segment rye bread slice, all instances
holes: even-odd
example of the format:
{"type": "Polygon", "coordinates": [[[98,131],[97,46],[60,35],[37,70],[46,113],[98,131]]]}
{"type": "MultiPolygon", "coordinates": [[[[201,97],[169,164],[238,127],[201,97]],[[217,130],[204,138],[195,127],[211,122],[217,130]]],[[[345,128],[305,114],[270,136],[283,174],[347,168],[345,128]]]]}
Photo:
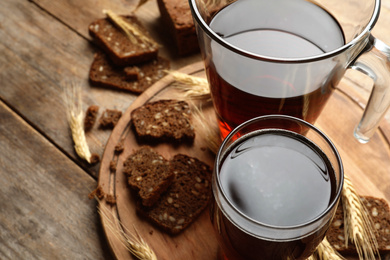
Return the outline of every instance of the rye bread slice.
{"type": "Polygon", "coordinates": [[[199,46],[194,24],[191,13],[190,7],[188,1],[174,0],[159,0],[157,1],[160,13],[162,23],[164,24],[165,29],[170,36],[170,38],[174,41],[175,49],[179,55],[186,55],[200,51],[199,50],[199,46]]]}
{"type": "MultiPolygon", "coordinates": [[[[390,253],[390,209],[388,204],[386,200],[380,198],[376,198],[371,196],[361,196],[361,199],[369,214],[373,222],[376,239],[378,243],[378,249],[380,253],[390,253]]],[[[357,255],[356,247],[350,240],[348,243],[348,247],[345,246],[344,223],[344,214],[341,201],[336,212],[335,216],[329,229],[326,235],[328,241],[337,251],[343,255],[357,255]]]]}
{"type": "Polygon", "coordinates": [[[175,179],[166,192],[164,192],[154,206],[149,208],[138,205],[137,211],[163,230],[171,234],[177,234],[182,231],[192,223],[209,204],[211,197],[211,168],[206,164],[196,158],[181,154],[177,154],[170,162],[170,169],[175,175],[175,179]]]}
{"type": "Polygon", "coordinates": [[[171,64],[165,58],[159,57],[155,60],[135,66],[127,67],[118,67],[113,64],[103,52],[99,52],[94,55],[94,59],[91,65],[89,76],[90,81],[94,86],[110,88],[128,91],[136,94],[140,94],[164,76],[165,76],[165,70],[169,70],[171,64]]]}
{"type": "Polygon", "coordinates": [[[131,112],[131,120],[138,138],[143,141],[177,141],[193,141],[195,137],[195,133],[194,128],[191,123],[191,110],[188,103],[184,101],[172,100],[160,100],[158,101],[148,103],[136,109],[131,112]]]}
{"type": "MultiPolygon", "coordinates": [[[[133,34],[131,39],[128,37],[125,32],[108,18],[99,19],[91,23],[88,28],[89,29],[89,33],[97,43],[109,56],[113,63],[119,66],[133,65],[135,64],[142,63],[156,59],[158,54],[158,44],[150,44],[146,42],[137,34],[133,34]]],[[[119,16],[125,21],[138,29],[145,36],[152,39],[148,31],[136,17],[131,15],[129,16],[119,16]]]]}
{"type": "Polygon", "coordinates": [[[155,204],[155,203],[172,182],[174,178],[174,173],[169,168],[169,161],[164,158],[152,148],[147,146],[143,146],[137,150],[127,158],[124,164],[123,172],[128,176],[128,183],[131,188],[137,192],[144,206],[149,207],[155,204]]]}

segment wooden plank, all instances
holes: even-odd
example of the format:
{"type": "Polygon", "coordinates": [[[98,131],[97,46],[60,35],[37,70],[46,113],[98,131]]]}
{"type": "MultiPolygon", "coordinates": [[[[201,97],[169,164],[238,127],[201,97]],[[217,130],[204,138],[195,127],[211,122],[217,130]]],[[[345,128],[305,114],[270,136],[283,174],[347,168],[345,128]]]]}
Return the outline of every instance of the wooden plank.
{"type": "MultiPolygon", "coordinates": [[[[36,3],[83,36],[90,39],[88,32],[88,25],[96,19],[104,17],[103,10],[109,9],[116,13],[125,15],[133,12],[135,7],[139,1],[135,0],[122,1],[120,0],[105,1],[87,0],[82,1],[74,0],[64,0],[60,1],[44,0],[32,0],[36,3]]],[[[199,61],[201,58],[199,53],[182,57],[178,56],[173,42],[160,19],[160,15],[156,0],[150,0],[136,11],[135,13],[151,34],[154,39],[162,45],[158,54],[171,60],[172,69],[177,69],[193,63],[199,61]]]]}
{"type": "Polygon", "coordinates": [[[0,141],[1,145],[0,154],[0,235],[0,259],[110,259],[112,256],[105,240],[96,208],[97,203],[93,200],[88,199],[88,195],[96,186],[96,181],[56,148],[0,101],[0,141]]]}
{"type": "MultiPolygon", "coordinates": [[[[0,72],[0,97],[11,107],[65,151],[76,158],[66,118],[66,108],[63,98],[62,85],[66,82],[75,82],[81,86],[83,104],[83,112],[90,105],[95,104],[99,105],[102,111],[107,108],[113,108],[124,111],[136,97],[136,95],[112,90],[90,87],[88,80],[89,68],[93,58],[93,48],[88,41],[77,34],[31,2],[23,0],[0,1],[0,13],[2,29],[0,31],[0,62],[2,68],[0,72]]],[[[92,151],[101,155],[111,131],[96,130],[91,132],[87,139],[92,151]]],[[[89,167],[90,171],[96,175],[97,167],[89,167]]]]}

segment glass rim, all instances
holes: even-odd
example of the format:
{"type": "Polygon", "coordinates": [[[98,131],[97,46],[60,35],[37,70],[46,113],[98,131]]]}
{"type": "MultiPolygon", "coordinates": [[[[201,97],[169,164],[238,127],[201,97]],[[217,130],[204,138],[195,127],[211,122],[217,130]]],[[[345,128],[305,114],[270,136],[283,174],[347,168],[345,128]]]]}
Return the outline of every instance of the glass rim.
{"type": "MultiPolygon", "coordinates": [[[[344,177],[344,170],[342,162],[341,157],[337,149],[333,143],[326,134],[313,125],[301,119],[294,117],[286,115],[266,115],[253,118],[241,124],[231,131],[226,137],[223,141],[218,151],[216,156],[214,169],[215,173],[215,177],[217,180],[217,188],[222,195],[224,199],[235,212],[247,220],[254,224],[269,228],[281,230],[289,230],[301,228],[312,225],[319,220],[324,216],[328,214],[338,201],[341,195],[343,189],[344,177]],[[231,201],[226,194],[224,189],[222,188],[220,178],[218,173],[220,172],[219,166],[221,162],[221,158],[225,155],[224,151],[222,154],[222,149],[237,132],[244,127],[253,123],[253,122],[266,120],[267,119],[286,119],[303,124],[313,130],[323,138],[330,147],[335,156],[338,163],[340,174],[340,185],[338,185],[337,190],[334,197],[325,210],[320,214],[311,220],[301,224],[296,225],[284,226],[279,226],[267,224],[256,220],[248,216],[240,211],[231,201]]],[[[273,127],[268,129],[274,129],[273,127]]],[[[246,232],[250,232],[248,229],[246,232]]],[[[224,211],[223,209],[220,210],[224,211]]]]}
{"type": "Polygon", "coordinates": [[[200,14],[196,4],[196,0],[188,0],[192,15],[194,20],[203,30],[209,37],[224,47],[236,53],[249,58],[254,59],[271,62],[286,63],[298,63],[311,62],[326,59],[337,55],[352,47],[369,33],[373,28],[377,21],[379,17],[381,2],[381,0],[375,0],[375,5],[369,21],[362,32],[350,41],[342,46],[332,51],[317,55],[307,57],[289,58],[280,58],[262,55],[247,51],[246,51],[231,44],[226,41],[213,31],[209,26],[202,18],[200,14]]]}

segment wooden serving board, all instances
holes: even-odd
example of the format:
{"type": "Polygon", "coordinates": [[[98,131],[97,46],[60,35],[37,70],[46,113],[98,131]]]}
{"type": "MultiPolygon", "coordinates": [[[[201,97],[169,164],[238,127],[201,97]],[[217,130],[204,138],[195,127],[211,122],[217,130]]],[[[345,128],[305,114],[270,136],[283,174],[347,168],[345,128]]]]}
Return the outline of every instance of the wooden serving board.
{"type": "MultiPolygon", "coordinates": [[[[135,259],[121,243],[119,236],[114,230],[122,230],[128,234],[135,234],[137,231],[156,254],[159,260],[200,260],[216,260],[218,247],[209,218],[208,210],[204,211],[202,215],[190,226],[179,235],[171,236],[161,231],[139,216],[135,210],[135,201],[127,186],[126,179],[122,171],[124,160],[141,145],[135,138],[130,123],[130,112],[136,108],[148,102],[160,99],[176,99],[181,97],[181,92],[173,86],[174,80],[172,76],[168,75],[138,97],[123,115],[108,141],[102,158],[99,176],[99,184],[103,189],[105,193],[115,195],[117,201],[116,205],[109,205],[103,200],[98,204],[101,211],[108,213],[106,217],[102,217],[102,223],[109,243],[117,259],[135,259]],[[119,154],[115,153],[115,146],[124,141],[124,151],[119,154]],[[110,171],[110,162],[116,166],[116,171],[110,171]]],[[[341,155],[345,169],[345,174],[351,178],[360,195],[369,195],[384,198],[390,201],[390,155],[389,143],[379,130],[369,143],[364,145],[357,142],[352,135],[355,126],[363,110],[350,98],[341,92],[336,90],[316,124],[320,128],[333,140],[341,155]]],[[[184,145],[157,144],[154,148],[168,159],[178,153],[182,153],[196,157],[213,167],[214,156],[207,148],[207,141],[197,132],[193,146],[184,145]]],[[[204,77],[203,63],[198,63],[182,68],[181,72],[204,77]]],[[[203,113],[208,120],[213,120],[214,113],[211,105],[202,104],[203,113]]],[[[200,106],[200,100],[193,105],[200,106]]]]}

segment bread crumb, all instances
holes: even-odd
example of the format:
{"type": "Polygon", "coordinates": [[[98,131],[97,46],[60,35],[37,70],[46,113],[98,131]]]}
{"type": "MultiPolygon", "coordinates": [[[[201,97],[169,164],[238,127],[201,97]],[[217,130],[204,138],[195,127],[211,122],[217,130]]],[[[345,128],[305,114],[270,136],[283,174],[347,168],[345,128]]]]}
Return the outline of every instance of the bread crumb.
{"type": "Polygon", "coordinates": [[[119,154],[123,152],[124,150],[124,141],[123,139],[116,144],[114,149],[115,153],[119,154]]]}
{"type": "Polygon", "coordinates": [[[98,154],[94,153],[92,153],[90,159],[91,166],[92,165],[94,165],[100,162],[100,156],[98,154]]]}
{"type": "Polygon", "coordinates": [[[88,196],[89,199],[92,199],[96,197],[99,199],[103,199],[105,195],[105,193],[100,185],[98,185],[96,189],[91,192],[88,196]]]}
{"type": "Polygon", "coordinates": [[[115,205],[116,203],[116,197],[114,195],[108,194],[106,196],[106,202],[111,205],[115,205]]]}
{"type": "Polygon", "coordinates": [[[115,173],[117,168],[116,163],[115,161],[110,161],[109,168],[111,173],[115,173]]]}
{"type": "Polygon", "coordinates": [[[118,110],[112,109],[106,109],[102,115],[99,120],[100,126],[103,128],[111,128],[111,129],[115,127],[122,115],[122,112],[118,110]]]}
{"type": "Polygon", "coordinates": [[[135,81],[140,79],[140,69],[136,66],[132,66],[130,67],[126,67],[124,68],[124,72],[126,76],[126,80],[133,80],[135,81]]]}
{"type": "Polygon", "coordinates": [[[93,126],[95,123],[99,109],[99,106],[94,105],[90,105],[92,106],[89,106],[86,112],[86,114],[84,120],[84,130],[87,131],[91,130],[93,126]]]}

